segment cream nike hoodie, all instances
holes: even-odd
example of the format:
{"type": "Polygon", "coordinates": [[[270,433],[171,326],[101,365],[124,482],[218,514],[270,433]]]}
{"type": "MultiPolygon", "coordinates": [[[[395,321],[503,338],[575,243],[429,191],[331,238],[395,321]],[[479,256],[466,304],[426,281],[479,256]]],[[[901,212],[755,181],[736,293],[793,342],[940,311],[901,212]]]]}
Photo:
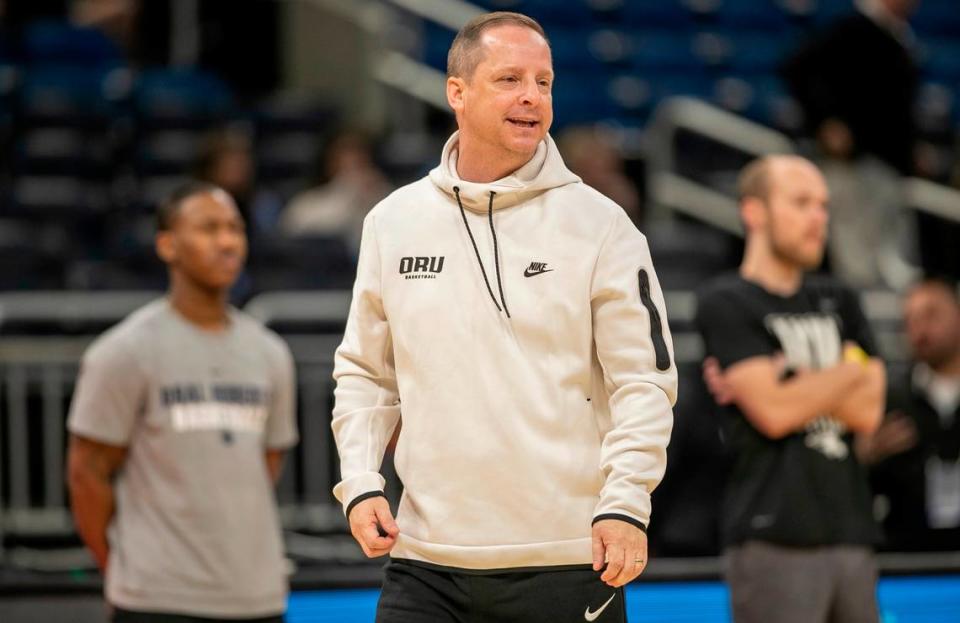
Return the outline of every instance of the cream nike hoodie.
{"type": "Polygon", "coordinates": [[[342,479],[333,490],[347,514],[358,501],[381,494],[385,483],[379,472],[385,449],[402,415],[402,428],[395,454],[395,468],[405,488],[396,517],[401,532],[391,556],[465,570],[491,570],[592,564],[591,524],[599,519],[617,518],[645,529],[651,513],[650,495],[664,474],[678,380],[662,294],[644,238],[618,206],[567,170],[549,135],[529,162],[512,175],[488,184],[461,181],[456,173],[457,133],[445,146],[440,165],[425,178],[395,191],[368,214],[364,225],[357,276],[345,336],[335,355],[335,403],[332,426],[340,455],[342,479]]]}

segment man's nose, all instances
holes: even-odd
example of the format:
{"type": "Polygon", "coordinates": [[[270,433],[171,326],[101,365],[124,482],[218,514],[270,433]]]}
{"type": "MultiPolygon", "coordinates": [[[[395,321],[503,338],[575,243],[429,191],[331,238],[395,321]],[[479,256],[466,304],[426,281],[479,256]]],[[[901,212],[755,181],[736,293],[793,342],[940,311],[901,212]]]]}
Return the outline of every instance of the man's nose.
{"type": "Polygon", "coordinates": [[[539,103],[542,96],[539,87],[535,79],[529,81],[524,81],[521,96],[521,102],[525,105],[535,106],[539,103]]]}
{"type": "Polygon", "coordinates": [[[815,211],[815,219],[818,224],[826,227],[829,222],[829,212],[825,206],[819,206],[815,211]]]}

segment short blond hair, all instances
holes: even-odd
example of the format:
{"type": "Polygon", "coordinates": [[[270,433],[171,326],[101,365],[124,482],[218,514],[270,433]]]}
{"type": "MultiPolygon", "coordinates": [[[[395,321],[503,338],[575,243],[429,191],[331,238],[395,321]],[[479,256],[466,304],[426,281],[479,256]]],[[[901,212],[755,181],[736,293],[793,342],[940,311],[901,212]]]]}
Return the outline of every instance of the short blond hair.
{"type": "Polygon", "coordinates": [[[520,13],[500,11],[480,15],[472,19],[460,29],[452,43],[447,57],[447,77],[457,77],[469,80],[482,60],[481,38],[483,33],[490,28],[505,25],[513,25],[529,28],[543,37],[549,47],[549,41],[543,28],[536,20],[520,13]]]}
{"type": "Polygon", "coordinates": [[[737,184],[738,200],[743,201],[749,198],[757,198],[763,200],[768,199],[770,188],[770,171],[773,160],[772,156],[763,156],[752,161],[744,167],[738,177],[737,184]]]}
{"type": "Polygon", "coordinates": [[[778,164],[782,165],[788,163],[800,164],[810,167],[820,173],[819,168],[810,160],[801,156],[793,154],[768,154],[755,159],[744,167],[738,177],[737,188],[738,198],[741,202],[749,198],[755,198],[765,201],[769,198],[771,190],[775,182],[774,177],[774,170],[778,164]]]}

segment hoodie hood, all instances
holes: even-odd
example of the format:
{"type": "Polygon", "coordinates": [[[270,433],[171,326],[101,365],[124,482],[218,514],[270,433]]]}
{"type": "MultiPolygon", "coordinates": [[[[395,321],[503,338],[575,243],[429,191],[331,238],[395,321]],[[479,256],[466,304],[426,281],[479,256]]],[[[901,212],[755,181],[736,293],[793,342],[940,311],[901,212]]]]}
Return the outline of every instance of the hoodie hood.
{"type": "Polygon", "coordinates": [[[494,210],[511,207],[528,200],[548,190],[581,181],[579,177],[572,173],[565,165],[555,143],[549,134],[541,142],[532,158],[524,165],[510,175],[490,183],[480,183],[465,181],[459,177],[456,167],[459,143],[459,132],[455,132],[448,140],[443,149],[440,164],[430,172],[429,176],[434,185],[451,198],[455,199],[454,186],[458,187],[460,199],[464,208],[476,213],[485,213],[489,210],[490,191],[496,192],[496,199],[493,203],[494,210]]]}

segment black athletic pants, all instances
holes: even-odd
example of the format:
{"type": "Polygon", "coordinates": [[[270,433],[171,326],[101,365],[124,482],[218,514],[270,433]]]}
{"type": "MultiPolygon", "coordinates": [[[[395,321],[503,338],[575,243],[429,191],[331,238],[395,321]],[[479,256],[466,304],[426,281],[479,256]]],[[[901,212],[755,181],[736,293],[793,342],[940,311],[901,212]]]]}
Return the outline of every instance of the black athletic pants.
{"type": "Polygon", "coordinates": [[[376,623],[562,623],[569,622],[626,623],[624,590],[611,588],[600,580],[601,573],[589,569],[520,571],[488,574],[469,573],[451,569],[428,567],[416,562],[393,560],[387,565],[376,617],[376,623]]]}
{"type": "Polygon", "coordinates": [[[283,623],[284,619],[282,615],[250,619],[232,619],[208,618],[185,615],[155,612],[146,612],[132,611],[115,608],[110,623],[283,623]]]}

